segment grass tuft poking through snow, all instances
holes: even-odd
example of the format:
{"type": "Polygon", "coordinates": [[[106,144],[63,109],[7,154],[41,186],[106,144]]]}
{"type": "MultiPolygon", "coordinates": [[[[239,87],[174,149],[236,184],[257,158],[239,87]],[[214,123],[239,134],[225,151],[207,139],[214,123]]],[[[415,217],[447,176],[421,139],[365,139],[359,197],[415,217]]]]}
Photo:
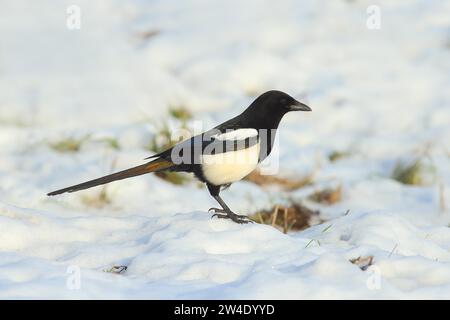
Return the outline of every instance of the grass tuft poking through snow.
{"type": "Polygon", "coordinates": [[[64,153],[67,152],[76,152],[80,151],[81,148],[84,143],[90,140],[91,136],[90,134],[87,134],[78,138],[72,137],[65,138],[55,142],[53,142],[49,144],[52,149],[58,152],[64,153]]]}
{"type": "Polygon", "coordinates": [[[278,229],[284,233],[302,230],[307,228],[315,224],[323,222],[320,218],[320,212],[316,210],[312,210],[299,202],[295,202],[291,200],[289,206],[276,205],[272,208],[268,210],[261,210],[250,216],[255,221],[262,224],[267,224],[278,229]]]}
{"type": "Polygon", "coordinates": [[[436,170],[435,166],[431,164],[426,162],[422,159],[417,159],[407,163],[399,162],[395,167],[392,174],[392,178],[397,181],[404,184],[421,186],[422,185],[428,185],[432,184],[435,180],[436,170]]]}
{"type": "MultiPolygon", "coordinates": [[[[168,120],[163,120],[157,127],[155,134],[151,138],[147,148],[150,151],[156,154],[164,151],[170,148],[183,139],[174,140],[174,135],[168,120]]],[[[186,107],[182,106],[170,106],[169,111],[170,119],[175,120],[177,128],[185,132],[189,131],[186,123],[193,117],[186,107]]],[[[170,183],[177,185],[183,185],[188,183],[192,180],[190,175],[176,172],[159,172],[154,175],[170,183]]]]}

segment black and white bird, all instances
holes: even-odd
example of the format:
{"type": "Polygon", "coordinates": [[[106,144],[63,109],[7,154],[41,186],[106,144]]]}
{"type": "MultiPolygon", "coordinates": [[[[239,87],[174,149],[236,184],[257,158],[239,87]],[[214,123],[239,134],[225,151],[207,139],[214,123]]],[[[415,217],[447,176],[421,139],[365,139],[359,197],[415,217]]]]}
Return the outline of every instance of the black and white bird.
{"type": "Polygon", "coordinates": [[[234,214],[222,199],[219,194],[222,189],[250,174],[270,153],[272,149],[277,128],[283,116],[290,111],[311,111],[310,107],[298,101],[289,95],[280,91],[272,90],[262,94],[241,114],[203,133],[181,142],[171,148],[160,153],[149,157],[150,161],[142,165],[79,184],[48,193],[48,196],[77,191],[105,184],[110,182],[153,172],[172,171],[193,173],[201,181],[205,183],[212,197],[220,204],[221,208],[211,208],[215,213],[212,217],[226,218],[238,223],[246,223],[251,221],[247,216],[234,214]]]}

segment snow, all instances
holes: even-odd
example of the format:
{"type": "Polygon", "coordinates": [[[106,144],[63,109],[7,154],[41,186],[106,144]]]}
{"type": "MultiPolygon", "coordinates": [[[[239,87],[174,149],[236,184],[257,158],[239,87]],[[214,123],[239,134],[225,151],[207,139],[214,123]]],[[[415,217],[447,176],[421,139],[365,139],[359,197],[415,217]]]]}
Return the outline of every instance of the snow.
{"type": "Polygon", "coordinates": [[[81,298],[298,299],[450,298],[450,64],[450,3],[445,1],[318,1],[205,1],[70,1],[10,1],[2,3],[0,14],[0,292],[0,298],[40,298],[77,299],[81,298]],[[289,197],[302,200],[315,189],[337,183],[343,186],[343,200],[332,205],[307,204],[320,210],[323,223],[287,235],[270,226],[258,224],[242,225],[212,218],[205,210],[216,204],[203,187],[173,185],[151,175],[110,184],[106,190],[112,202],[100,208],[87,205],[86,198],[99,196],[101,188],[49,198],[47,192],[140,163],[150,153],[144,148],[171,105],[186,105],[205,130],[240,113],[257,94],[272,89],[283,90],[312,107],[313,113],[291,113],[282,120],[278,146],[280,175],[302,176],[313,171],[315,184],[289,193],[259,187],[248,182],[238,182],[222,194],[226,202],[240,214],[268,207],[289,197]],[[437,169],[425,186],[406,186],[389,178],[397,162],[410,160],[422,156],[437,169]],[[75,153],[58,153],[48,145],[67,137],[82,137],[89,134],[91,138],[75,153]],[[67,6],[75,4],[81,8],[81,30],[66,29],[67,6]],[[370,30],[366,27],[367,7],[374,4],[381,8],[381,30],[370,30]],[[373,255],[373,265],[364,271],[349,260],[373,255]],[[349,151],[350,155],[332,163],[327,156],[334,151],[349,151]],[[115,150],[101,140],[105,138],[116,138],[122,149],[115,150]],[[129,268],[119,275],[104,271],[123,264],[129,268]],[[141,36],[145,32],[156,32],[146,40],[141,36]]]}

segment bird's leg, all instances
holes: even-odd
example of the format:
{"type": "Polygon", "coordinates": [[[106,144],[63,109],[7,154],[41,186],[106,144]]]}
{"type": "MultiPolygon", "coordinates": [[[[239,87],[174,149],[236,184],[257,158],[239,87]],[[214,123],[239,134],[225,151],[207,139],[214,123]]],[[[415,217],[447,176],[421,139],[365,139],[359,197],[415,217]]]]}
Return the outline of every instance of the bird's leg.
{"type": "Polygon", "coordinates": [[[221,205],[222,209],[216,208],[210,208],[209,211],[213,211],[216,212],[212,215],[212,219],[213,217],[217,217],[223,219],[230,219],[235,222],[238,223],[242,224],[246,223],[253,222],[248,216],[242,215],[238,215],[231,211],[231,210],[225,203],[221,198],[219,195],[214,195],[216,196],[213,196],[217,202],[221,205]]]}
{"type": "Polygon", "coordinates": [[[254,222],[251,220],[246,216],[242,215],[238,215],[231,211],[230,209],[221,198],[219,195],[221,187],[222,186],[218,186],[207,183],[207,186],[210,193],[213,198],[219,203],[222,208],[223,209],[215,208],[211,208],[207,211],[212,211],[216,212],[211,216],[226,219],[230,219],[235,222],[238,223],[243,223],[254,222]]]}

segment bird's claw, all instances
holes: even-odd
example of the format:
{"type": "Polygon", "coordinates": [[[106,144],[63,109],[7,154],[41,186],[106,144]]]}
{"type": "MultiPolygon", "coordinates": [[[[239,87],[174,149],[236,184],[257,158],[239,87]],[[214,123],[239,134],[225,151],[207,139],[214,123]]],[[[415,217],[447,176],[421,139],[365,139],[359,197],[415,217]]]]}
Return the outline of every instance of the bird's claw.
{"type": "Polygon", "coordinates": [[[219,218],[220,219],[225,219],[229,217],[227,216],[229,215],[225,214],[214,213],[211,217],[211,219],[215,217],[219,218]]]}
{"type": "Polygon", "coordinates": [[[248,216],[242,215],[238,215],[234,213],[225,211],[226,210],[215,208],[211,208],[211,209],[207,211],[212,211],[216,212],[211,216],[211,219],[215,217],[216,217],[220,219],[230,219],[234,222],[240,224],[254,223],[253,222],[248,216]]]}

